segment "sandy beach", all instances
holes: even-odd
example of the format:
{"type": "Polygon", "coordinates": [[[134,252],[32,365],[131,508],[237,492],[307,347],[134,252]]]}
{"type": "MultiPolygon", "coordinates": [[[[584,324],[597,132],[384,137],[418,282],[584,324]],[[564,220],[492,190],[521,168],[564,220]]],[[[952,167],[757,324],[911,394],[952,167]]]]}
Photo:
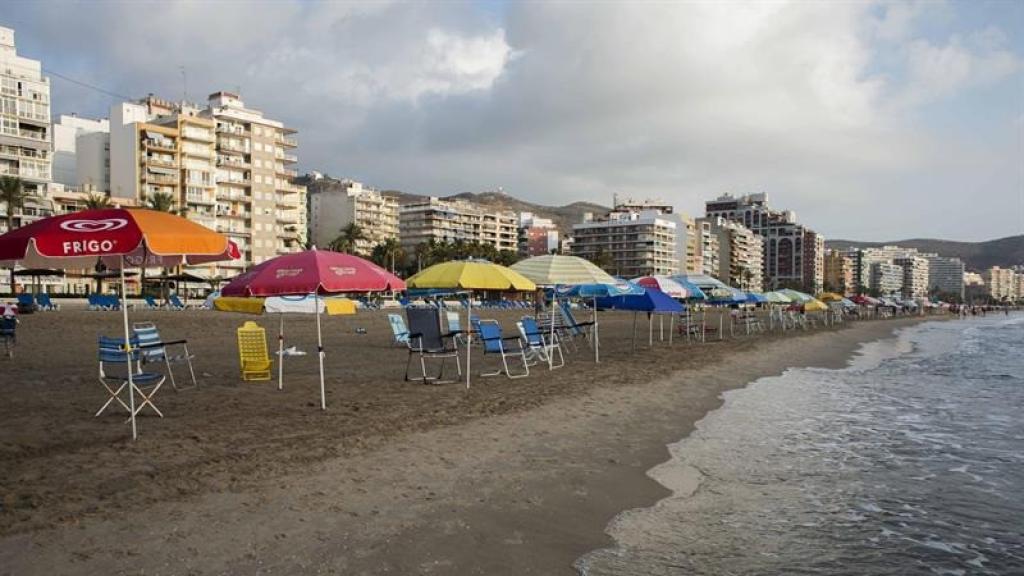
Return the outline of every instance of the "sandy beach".
{"type": "MultiPolygon", "coordinates": [[[[567,366],[554,372],[536,366],[528,379],[478,378],[470,391],[457,384],[427,386],[402,380],[407,351],[394,346],[382,312],[326,319],[327,412],[318,410],[315,355],[287,359],[284,391],[271,382],[245,383],[238,376],[234,330],[244,320],[255,319],[275,335],[276,318],[196,311],[136,311],[132,321],[154,320],[165,339],[187,338],[194,355],[200,388],[178,392],[166,385],[155,398],[166,418],[140,417],[140,441],[132,442],[121,413],[91,417],[106,397],[96,378],[96,335],[118,335],[120,314],[69,309],[24,317],[15,359],[0,361],[5,400],[0,407],[0,574],[574,574],[573,561],[587,551],[609,544],[603,528],[620,510],[656,502],[665,492],[644,473],[667,456],[665,445],[683,438],[703,415],[720,405],[720,392],[793,366],[842,367],[860,343],[881,338],[916,319],[865,321],[838,328],[674,346],[660,343],[633,353],[630,342],[631,314],[611,313],[602,316],[602,363],[595,365],[589,349],[568,355],[567,366]]],[[[313,353],[316,344],[311,318],[288,317],[288,342],[313,353]]],[[[510,329],[521,312],[482,312],[510,329]]]]}

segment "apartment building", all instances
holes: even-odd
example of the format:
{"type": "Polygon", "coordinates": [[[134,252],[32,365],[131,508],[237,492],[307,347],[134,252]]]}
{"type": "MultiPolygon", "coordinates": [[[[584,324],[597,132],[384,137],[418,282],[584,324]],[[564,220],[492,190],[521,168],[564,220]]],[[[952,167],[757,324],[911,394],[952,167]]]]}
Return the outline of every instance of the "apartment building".
{"type": "Polygon", "coordinates": [[[626,206],[619,206],[606,215],[596,218],[587,213],[582,223],[573,225],[573,237],[572,254],[598,263],[611,274],[629,278],[651,274],[679,274],[679,258],[676,252],[677,222],[656,209],[635,211],[626,206]]]}
{"type": "Polygon", "coordinates": [[[521,212],[519,216],[518,235],[518,248],[521,255],[528,257],[544,255],[554,252],[558,252],[560,244],[559,232],[552,220],[547,218],[541,218],[530,212],[521,212]]]}
{"type": "Polygon", "coordinates": [[[365,256],[370,254],[374,246],[390,239],[399,239],[399,209],[397,197],[384,194],[353,180],[338,180],[321,176],[316,178],[307,186],[309,209],[308,218],[310,239],[316,246],[325,247],[338,237],[342,229],[354,222],[361,228],[367,239],[356,241],[355,252],[365,256]]]}
{"type": "Polygon", "coordinates": [[[708,224],[711,232],[716,240],[718,254],[717,261],[718,267],[711,275],[731,286],[747,291],[761,292],[763,288],[763,243],[760,237],[740,223],[720,217],[698,219],[701,224],[708,224]]]}
{"type": "Polygon", "coordinates": [[[473,242],[494,246],[499,251],[517,251],[517,220],[515,212],[491,210],[475,203],[459,199],[440,199],[436,197],[424,197],[399,206],[399,235],[401,244],[406,253],[412,254],[417,246],[433,240],[437,242],[452,242],[456,241],[473,242]]]}
{"type": "Polygon", "coordinates": [[[1018,275],[1014,270],[997,266],[987,269],[981,273],[981,277],[987,292],[993,299],[1002,301],[1005,300],[1015,300],[1018,296],[1018,275]]]}
{"type": "MultiPolygon", "coordinates": [[[[107,131],[96,121],[77,131],[74,146],[61,145],[74,156],[75,185],[106,191],[114,203],[143,205],[157,194],[168,194],[173,200],[174,208],[196,222],[227,235],[240,247],[241,260],[203,266],[209,275],[232,276],[247,267],[283,253],[298,251],[306,246],[306,188],[291,182],[297,173],[288,166],[298,161],[292,151],[297,145],[292,131],[280,122],[266,118],[261,111],[247,108],[239,96],[225,91],[211,94],[205,107],[162,99],[152,95],[135,102],[123,102],[112,106],[107,131]]],[[[67,130],[83,125],[85,121],[71,121],[67,130]]],[[[70,167],[70,158],[61,161],[70,167]]]]}
{"type": "Polygon", "coordinates": [[[763,275],[765,288],[772,290],[788,286],[801,286],[804,290],[816,293],[821,291],[824,281],[824,237],[797,222],[795,212],[774,210],[769,207],[766,193],[758,193],[735,197],[727,193],[705,204],[706,217],[720,217],[739,222],[762,238],[764,263],[763,275]]]}
{"type": "Polygon", "coordinates": [[[869,287],[884,296],[891,296],[900,294],[902,290],[904,273],[903,267],[889,262],[875,262],[870,265],[869,287]]]}
{"type": "MultiPolygon", "coordinates": [[[[681,217],[682,223],[683,246],[685,257],[680,270],[687,274],[705,274],[702,253],[702,248],[704,237],[703,232],[703,228],[699,226],[696,220],[688,216],[681,217]]],[[[711,236],[709,227],[706,235],[711,236]]]]}
{"type": "Polygon", "coordinates": [[[901,293],[904,298],[920,298],[928,296],[929,284],[929,260],[920,256],[911,256],[893,259],[893,264],[900,266],[903,270],[903,284],[901,293]]]}
{"type": "Polygon", "coordinates": [[[856,293],[857,286],[854,277],[854,263],[853,259],[839,250],[827,250],[823,260],[825,289],[838,292],[845,296],[850,296],[856,293]]]}
{"type": "Polygon", "coordinates": [[[939,256],[935,254],[920,254],[928,260],[929,269],[928,290],[936,290],[942,294],[951,294],[962,298],[964,294],[964,276],[965,268],[963,263],[960,259],[939,256]]]}
{"type": "MultiPolygon", "coordinates": [[[[0,26],[0,176],[14,176],[20,178],[26,191],[38,197],[43,196],[52,174],[52,142],[50,122],[50,80],[42,75],[41,62],[20,56],[16,51],[14,30],[0,26]]],[[[38,218],[34,203],[23,210],[15,209],[15,227],[21,226],[38,218]]],[[[6,231],[7,206],[0,206],[0,232],[6,231]]]]}
{"type": "Polygon", "coordinates": [[[53,145],[52,166],[53,181],[68,187],[92,186],[104,190],[109,190],[109,120],[85,118],[73,115],[62,115],[52,126],[53,145]],[[83,150],[79,153],[78,144],[80,138],[83,143],[83,150]]]}

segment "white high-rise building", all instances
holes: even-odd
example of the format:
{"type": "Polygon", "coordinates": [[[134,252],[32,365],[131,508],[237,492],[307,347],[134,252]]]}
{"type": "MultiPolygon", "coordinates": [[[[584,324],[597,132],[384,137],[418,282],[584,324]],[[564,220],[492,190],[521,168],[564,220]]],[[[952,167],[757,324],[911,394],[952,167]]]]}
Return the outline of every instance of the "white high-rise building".
{"type": "MultiPolygon", "coordinates": [[[[39,198],[43,197],[52,174],[52,166],[50,120],[50,80],[42,75],[41,62],[17,55],[14,30],[0,26],[0,176],[14,176],[20,178],[26,191],[39,198]]],[[[35,206],[27,206],[23,209],[14,210],[15,228],[41,216],[35,206]]],[[[6,231],[7,206],[0,206],[0,232],[6,231]]]]}
{"type": "Polygon", "coordinates": [[[928,297],[929,282],[929,261],[925,258],[918,256],[910,256],[893,259],[893,263],[903,268],[903,277],[902,296],[905,298],[913,298],[928,297]]]}
{"type": "Polygon", "coordinates": [[[637,211],[626,205],[619,205],[614,210],[599,218],[591,218],[573,226],[572,254],[598,263],[611,274],[629,278],[653,274],[675,274],[680,272],[680,259],[676,253],[678,220],[653,207],[637,211]]]}
{"type": "Polygon", "coordinates": [[[97,120],[70,115],[61,115],[57,122],[53,124],[53,160],[52,165],[53,181],[68,187],[88,186],[104,191],[109,190],[109,172],[106,167],[109,163],[109,135],[110,127],[108,118],[97,120]],[[78,145],[80,138],[82,142],[82,149],[80,154],[78,145]]]}
{"type": "Polygon", "coordinates": [[[433,240],[437,242],[452,242],[456,241],[475,242],[492,246],[501,251],[517,251],[517,218],[515,213],[510,211],[494,210],[466,200],[427,197],[399,206],[400,243],[407,254],[413,254],[417,246],[433,240]]]}

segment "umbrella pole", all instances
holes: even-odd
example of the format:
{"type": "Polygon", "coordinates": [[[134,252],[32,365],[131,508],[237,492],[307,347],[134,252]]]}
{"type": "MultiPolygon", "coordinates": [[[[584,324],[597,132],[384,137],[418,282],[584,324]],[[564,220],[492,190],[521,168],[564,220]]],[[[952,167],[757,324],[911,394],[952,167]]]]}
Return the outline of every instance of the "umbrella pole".
{"type": "Polygon", "coordinates": [[[319,371],[320,381],[321,409],[326,411],[324,374],[324,351],[322,343],[322,336],[318,292],[314,292],[314,298],[316,317],[316,321],[318,344],[319,371]]]}
{"type": "Polygon", "coordinates": [[[470,292],[467,298],[467,318],[466,359],[466,388],[469,389],[471,384],[471,349],[473,328],[472,321],[472,293],[470,292]]]}
{"type": "Polygon", "coordinates": [[[653,316],[654,318],[653,312],[649,314],[649,348],[653,348],[653,316]]]}
{"type": "Polygon", "coordinates": [[[595,359],[595,363],[599,363],[599,334],[598,317],[596,303],[596,295],[593,299],[593,306],[594,340],[595,359]]]}
{"type": "Polygon", "coordinates": [[[283,390],[283,364],[284,356],[283,352],[284,348],[284,322],[283,311],[280,315],[279,333],[278,337],[279,345],[279,390],[283,390]]]}
{"type": "Polygon", "coordinates": [[[632,329],[632,350],[635,354],[636,348],[636,338],[637,332],[636,328],[637,320],[637,314],[634,310],[634,315],[632,329]]]}
{"type": "Polygon", "coordinates": [[[136,415],[134,399],[134,394],[135,386],[133,380],[132,353],[130,342],[129,322],[128,320],[127,305],[126,284],[124,272],[124,258],[122,254],[120,261],[121,304],[122,308],[125,340],[124,345],[128,378],[130,417],[133,441],[137,439],[136,415]]]}
{"type": "Polygon", "coordinates": [[[673,345],[674,333],[674,320],[676,315],[672,314],[670,316],[669,339],[669,343],[671,347],[673,345]]]}
{"type": "Polygon", "coordinates": [[[550,322],[550,336],[547,349],[545,351],[548,357],[549,366],[549,370],[553,370],[553,358],[555,323],[555,313],[557,306],[557,298],[556,293],[553,289],[549,316],[550,322]]]}

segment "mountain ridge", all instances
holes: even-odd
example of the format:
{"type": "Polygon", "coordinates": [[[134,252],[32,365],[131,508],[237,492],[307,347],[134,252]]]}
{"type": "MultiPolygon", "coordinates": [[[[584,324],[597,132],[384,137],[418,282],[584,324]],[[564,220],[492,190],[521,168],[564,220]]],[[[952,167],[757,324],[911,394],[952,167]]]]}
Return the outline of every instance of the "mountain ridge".
{"type": "Polygon", "coordinates": [[[918,249],[920,252],[936,253],[941,256],[961,258],[967,270],[980,271],[994,266],[1007,267],[1024,264],[1024,235],[1016,235],[986,241],[974,242],[957,241],[929,238],[917,238],[879,242],[859,241],[842,239],[826,240],[826,248],[843,250],[853,247],[866,248],[893,245],[918,249]]]}

